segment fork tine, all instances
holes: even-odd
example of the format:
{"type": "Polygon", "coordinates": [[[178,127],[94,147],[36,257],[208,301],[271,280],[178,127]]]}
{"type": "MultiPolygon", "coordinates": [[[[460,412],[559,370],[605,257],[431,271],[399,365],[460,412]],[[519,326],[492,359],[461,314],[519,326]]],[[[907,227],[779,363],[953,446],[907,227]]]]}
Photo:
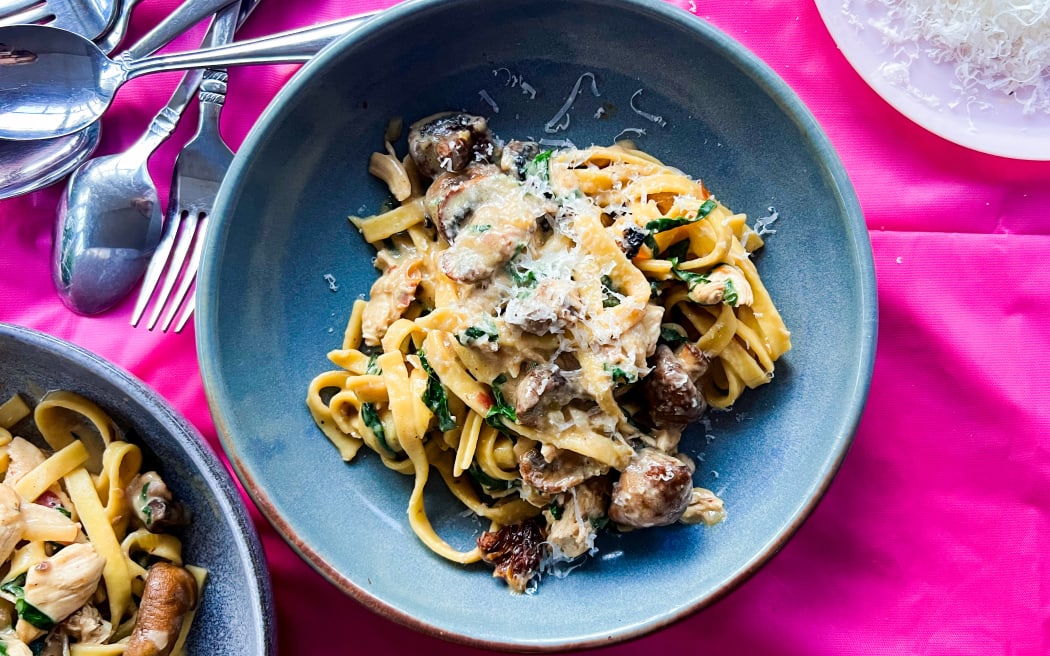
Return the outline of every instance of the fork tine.
{"type": "Polygon", "coordinates": [[[148,265],[130,322],[133,327],[137,327],[164,271],[165,271],[182,218],[182,212],[172,212],[165,223],[163,235],[148,265]]]}
{"type": "Polygon", "coordinates": [[[167,332],[188,290],[195,280],[201,257],[207,225],[207,215],[201,214],[197,220],[193,249],[178,288],[169,307],[169,311],[162,325],[162,331],[167,332]]]}
{"type": "Polygon", "coordinates": [[[177,237],[175,245],[161,289],[147,324],[147,330],[153,330],[166,304],[183,267],[196,230],[196,225],[198,218],[196,214],[180,211],[179,214],[185,214],[182,220],[183,225],[177,237]]]}
{"type": "Polygon", "coordinates": [[[196,284],[194,284],[193,290],[188,298],[178,321],[175,326],[174,331],[176,334],[181,333],[188,320],[194,311],[196,299],[196,284]]]}
{"type": "MultiPolygon", "coordinates": [[[[45,19],[54,18],[53,14],[45,4],[41,4],[37,6],[30,4],[28,6],[18,7],[14,8],[16,13],[9,13],[0,19],[0,26],[4,26],[36,23],[45,19]]],[[[0,8],[0,12],[5,11],[0,8]]]]}

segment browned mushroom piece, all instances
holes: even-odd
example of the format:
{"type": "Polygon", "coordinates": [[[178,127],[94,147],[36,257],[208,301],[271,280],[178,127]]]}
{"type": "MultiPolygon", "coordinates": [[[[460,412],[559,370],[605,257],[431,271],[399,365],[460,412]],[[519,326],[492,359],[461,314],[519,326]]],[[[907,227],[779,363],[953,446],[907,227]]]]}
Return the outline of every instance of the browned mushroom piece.
{"type": "Polygon", "coordinates": [[[523,522],[503,527],[494,532],[485,532],[478,538],[477,543],[484,561],[494,566],[493,576],[504,578],[513,592],[521,593],[525,591],[529,582],[538,572],[546,554],[545,537],[538,519],[534,518],[523,522]]]}
{"type": "Polygon", "coordinates": [[[643,448],[635,454],[614,485],[609,512],[610,519],[617,524],[638,528],[669,525],[677,521],[685,512],[692,498],[692,468],[681,460],[656,449],[643,448]]]}
{"type": "Polygon", "coordinates": [[[461,229],[471,221],[475,208],[490,198],[505,192],[509,185],[514,185],[514,181],[501,173],[497,167],[490,165],[478,164],[470,166],[459,172],[441,174],[427,190],[424,203],[426,213],[434,223],[438,231],[450,244],[455,242],[461,229]]]}
{"type": "Polygon", "coordinates": [[[434,179],[445,172],[460,172],[472,162],[495,162],[499,155],[497,144],[483,117],[462,113],[445,112],[426,117],[412,124],[408,136],[409,152],[420,173],[434,179]]]}
{"type": "Polygon", "coordinates": [[[515,412],[520,422],[529,426],[536,426],[545,412],[554,408],[563,406],[575,396],[574,390],[557,365],[542,365],[536,367],[523,376],[518,382],[514,394],[515,412]]]}
{"type": "Polygon", "coordinates": [[[660,344],[655,351],[653,371],[643,381],[643,393],[648,404],[650,417],[654,425],[659,428],[679,428],[699,419],[706,409],[706,402],[697,389],[683,362],[668,346],[660,344]]]}
{"type": "Polygon", "coordinates": [[[157,472],[151,471],[140,475],[128,486],[126,493],[135,514],[149,532],[156,533],[164,533],[176,528],[188,525],[190,518],[189,510],[174,499],[170,490],[157,472]]]}
{"type": "Polygon", "coordinates": [[[609,469],[592,458],[570,451],[550,446],[534,448],[522,453],[518,460],[520,473],[525,483],[546,494],[558,494],[564,492],[590,478],[606,473],[609,469]]]}
{"type": "Polygon", "coordinates": [[[188,570],[172,564],[160,562],[152,566],[146,578],[137,621],[124,652],[125,656],[168,656],[174,647],[187,614],[197,606],[198,590],[196,580],[188,570]]]}

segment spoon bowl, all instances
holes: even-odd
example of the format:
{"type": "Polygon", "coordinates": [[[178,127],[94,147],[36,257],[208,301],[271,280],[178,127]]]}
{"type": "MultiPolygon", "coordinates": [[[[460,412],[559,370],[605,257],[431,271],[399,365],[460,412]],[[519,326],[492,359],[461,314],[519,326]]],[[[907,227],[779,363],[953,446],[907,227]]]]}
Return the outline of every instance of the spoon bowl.
{"type": "Polygon", "coordinates": [[[64,135],[81,129],[94,122],[108,106],[118,86],[124,81],[125,68],[109,58],[91,41],[81,36],[58,28],[36,25],[20,25],[3,28],[0,50],[0,77],[3,81],[4,92],[0,97],[0,138],[16,140],[46,139],[64,135]]]}
{"type": "Polygon", "coordinates": [[[98,145],[101,133],[100,124],[96,122],[86,129],[64,136],[34,141],[16,141],[0,140],[0,200],[15,197],[50,185],[60,180],[90,157],[98,145]]]}
{"type": "Polygon", "coordinates": [[[142,276],[161,234],[163,219],[156,189],[144,165],[145,154],[132,149],[123,153],[90,160],[72,174],[57,214],[64,219],[57,223],[53,243],[54,253],[52,275],[55,286],[65,304],[78,313],[95,314],[106,310],[124,296],[111,293],[113,289],[131,289],[142,276]]]}

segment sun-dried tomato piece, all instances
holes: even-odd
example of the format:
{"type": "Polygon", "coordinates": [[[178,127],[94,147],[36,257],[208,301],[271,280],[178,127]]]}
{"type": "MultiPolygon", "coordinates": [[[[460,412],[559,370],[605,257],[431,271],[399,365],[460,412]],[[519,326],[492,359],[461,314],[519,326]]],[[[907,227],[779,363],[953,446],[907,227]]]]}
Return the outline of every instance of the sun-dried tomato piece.
{"type": "Polygon", "coordinates": [[[538,520],[531,519],[520,523],[507,526],[495,532],[485,532],[477,540],[484,561],[494,565],[494,576],[504,578],[512,590],[519,593],[524,592],[529,582],[538,571],[545,555],[545,536],[538,520]]]}

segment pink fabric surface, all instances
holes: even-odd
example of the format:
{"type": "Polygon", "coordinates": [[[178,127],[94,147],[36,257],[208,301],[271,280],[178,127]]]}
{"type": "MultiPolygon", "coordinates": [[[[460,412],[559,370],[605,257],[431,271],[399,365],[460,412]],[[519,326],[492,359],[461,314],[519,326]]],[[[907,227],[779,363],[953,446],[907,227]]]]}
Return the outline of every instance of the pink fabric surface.
{"type": "MultiPolygon", "coordinates": [[[[879,343],[871,395],[853,447],[823,502],[783,551],[739,590],[699,614],[646,638],[598,651],[610,655],[666,653],[775,654],[1050,654],[1050,305],[1044,299],[1050,284],[1050,163],[1026,163],[971,152],[922,130],[885,103],[856,75],[831,40],[811,0],[678,0],[674,3],[723,29],[763,58],[800,94],[830,136],[857,190],[873,240],[880,299],[879,343]]],[[[175,404],[221,452],[202,389],[191,328],[177,336],[130,328],[131,299],[103,316],[84,318],[66,311],[51,287],[48,263],[59,186],[0,203],[0,319],[43,330],[91,349],[132,371],[175,404]]],[[[412,632],[368,612],[312,572],[252,508],[274,579],[280,651],[285,654],[412,653],[448,654],[481,653],[412,632]]],[[[120,151],[138,137],[177,82],[177,73],[137,80],[124,88],[105,120],[101,154],[120,151]]],[[[270,66],[232,71],[223,131],[232,146],[238,146],[264,107],[297,66],[270,66]]],[[[255,36],[391,5],[390,0],[273,0],[262,3],[241,36],[255,36]]],[[[167,198],[171,162],[196,125],[192,114],[152,160],[151,169],[162,199],[167,198]]],[[[132,36],[140,35],[174,7],[176,0],[145,0],[133,15],[132,36]]],[[[200,28],[180,45],[200,38],[200,28]]]]}

